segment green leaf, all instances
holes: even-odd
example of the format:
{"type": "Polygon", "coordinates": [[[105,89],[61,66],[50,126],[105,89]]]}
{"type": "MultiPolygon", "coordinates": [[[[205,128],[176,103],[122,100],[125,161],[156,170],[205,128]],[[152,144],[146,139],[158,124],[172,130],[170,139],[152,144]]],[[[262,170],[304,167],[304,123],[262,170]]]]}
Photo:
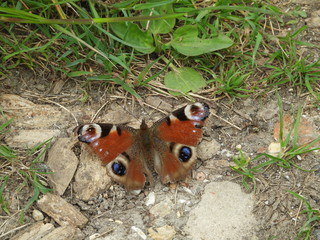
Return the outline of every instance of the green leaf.
{"type": "Polygon", "coordinates": [[[191,68],[185,67],[182,68],[175,68],[174,71],[168,72],[164,79],[164,82],[165,86],[171,89],[175,89],[180,91],[182,93],[171,91],[170,92],[171,94],[177,96],[188,93],[189,91],[196,92],[201,88],[207,85],[201,74],[195,70],[191,68]]]}
{"type": "Polygon", "coordinates": [[[173,34],[173,39],[171,45],[179,52],[187,56],[195,56],[226,48],[230,47],[234,43],[231,39],[225,35],[219,35],[215,37],[208,39],[200,39],[198,36],[198,31],[197,26],[187,25],[177,29],[173,34]]]}
{"type": "MultiPolygon", "coordinates": [[[[154,34],[165,34],[171,32],[175,24],[175,19],[173,18],[168,18],[170,19],[165,19],[149,21],[145,21],[141,22],[141,25],[149,31],[150,31],[154,34]]],[[[165,4],[167,5],[162,5],[158,7],[150,8],[146,9],[142,11],[142,15],[147,16],[152,16],[168,14],[174,13],[172,4],[165,4]]],[[[155,3],[160,2],[164,2],[161,0],[153,0],[149,1],[155,3]]]]}
{"type": "Polygon", "coordinates": [[[110,23],[111,28],[114,33],[120,38],[125,41],[123,43],[131,47],[132,47],[138,51],[147,54],[152,53],[155,49],[153,38],[150,32],[144,32],[137,26],[139,25],[129,22],[113,22],[115,23],[110,23]]]}

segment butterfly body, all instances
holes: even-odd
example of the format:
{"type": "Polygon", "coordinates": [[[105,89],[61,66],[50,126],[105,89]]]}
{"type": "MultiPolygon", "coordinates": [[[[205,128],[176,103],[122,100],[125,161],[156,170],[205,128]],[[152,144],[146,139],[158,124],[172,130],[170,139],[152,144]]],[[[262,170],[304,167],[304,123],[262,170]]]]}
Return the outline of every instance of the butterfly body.
{"type": "Polygon", "coordinates": [[[206,119],[209,115],[209,108],[207,104],[203,103],[195,103],[176,110],[168,116],[158,121],[150,129],[143,120],[139,130],[123,125],[118,125],[98,123],[87,124],[79,127],[76,130],[79,140],[89,145],[93,151],[107,168],[109,176],[114,180],[122,184],[128,189],[142,189],[147,181],[153,184],[152,168],[158,173],[163,183],[173,182],[184,179],[190,170],[196,159],[196,147],[202,136],[202,128],[206,119]]]}

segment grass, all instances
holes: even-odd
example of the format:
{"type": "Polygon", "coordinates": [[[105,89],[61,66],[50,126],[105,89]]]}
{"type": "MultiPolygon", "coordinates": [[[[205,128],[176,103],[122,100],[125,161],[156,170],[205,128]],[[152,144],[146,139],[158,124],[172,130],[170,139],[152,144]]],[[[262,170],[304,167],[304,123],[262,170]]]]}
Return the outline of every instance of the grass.
{"type": "Polygon", "coordinates": [[[268,154],[266,153],[262,153],[251,159],[245,155],[241,149],[238,149],[239,153],[233,160],[235,164],[231,169],[243,176],[242,181],[243,184],[246,189],[249,189],[249,184],[248,186],[247,180],[252,180],[254,187],[254,191],[256,188],[256,179],[255,175],[263,171],[267,168],[273,165],[278,166],[282,168],[290,168],[294,167],[299,169],[303,171],[314,171],[312,170],[307,170],[303,169],[296,164],[294,160],[298,158],[297,157],[307,153],[315,151],[320,149],[319,147],[314,147],[315,144],[320,142],[320,136],[312,141],[306,144],[299,146],[298,143],[300,120],[302,113],[302,109],[303,108],[299,107],[292,127],[286,136],[284,136],[284,119],[283,108],[281,100],[278,94],[279,118],[280,127],[279,134],[279,139],[280,151],[275,155],[268,154]],[[260,163],[253,167],[249,166],[254,162],[256,162],[263,158],[268,159],[260,163]]]}
{"type": "MultiPolygon", "coordinates": [[[[218,1],[214,6],[204,2],[194,3],[190,1],[151,1],[147,2],[123,1],[110,5],[99,2],[62,1],[49,4],[27,0],[22,3],[18,1],[3,1],[0,7],[0,25],[2,34],[0,38],[2,58],[2,74],[6,74],[12,69],[22,65],[34,70],[38,68],[58,72],[70,79],[78,79],[84,82],[114,84],[118,85],[133,96],[140,98],[136,88],[142,84],[138,81],[127,81],[127,79],[139,79],[139,75],[133,71],[134,66],[146,64],[141,57],[152,53],[162,55],[169,59],[173,58],[185,67],[191,66],[206,77],[206,88],[217,85],[212,95],[226,95],[234,97],[244,97],[261,90],[262,86],[281,85],[289,82],[311,93],[315,98],[319,99],[317,78],[319,77],[319,61],[310,62],[308,57],[303,58],[298,54],[296,46],[307,45],[307,43],[296,40],[304,28],[299,29],[282,38],[265,31],[266,26],[272,29],[271,21],[280,22],[284,13],[276,7],[264,2],[253,1],[249,4],[229,1],[218,1]],[[269,76],[258,81],[254,80],[256,73],[257,61],[262,57],[270,58],[262,68],[270,70],[269,76]],[[188,30],[184,33],[182,29],[192,25],[194,27],[195,35],[188,30]],[[267,57],[260,51],[261,47],[270,49],[270,53],[267,57]],[[271,37],[280,44],[276,48],[268,42],[271,37]],[[240,70],[235,70],[242,65],[249,66],[240,70]],[[29,23],[29,25],[18,25],[14,23],[29,23]],[[113,72],[118,72],[119,77],[114,77],[113,72]],[[194,50],[193,42],[198,42],[194,50]]],[[[185,95],[204,86],[202,81],[192,82],[188,78],[180,80],[188,85],[195,84],[199,87],[183,89],[180,84],[165,86],[175,89],[185,95]]],[[[148,71],[146,78],[158,81],[165,76],[148,71]]],[[[166,62],[161,59],[149,68],[151,70],[166,62]]],[[[291,14],[299,17],[303,16],[303,11],[296,9],[291,14]]],[[[143,88],[155,89],[148,81],[144,81],[143,88]]]]}
{"type": "Polygon", "coordinates": [[[290,194],[302,201],[305,206],[306,209],[301,212],[301,214],[306,214],[307,216],[307,220],[300,229],[299,233],[298,234],[298,238],[306,240],[311,239],[311,235],[313,231],[313,227],[316,223],[320,221],[320,211],[318,207],[318,209],[314,209],[305,197],[292,191],[288,191],[290,194]]]}
{"type": "MultiPolygon", "coordinates": [[[[40,193],[45,193],[52,190],[44,186],[42,179],[46,172],[36,166],[43,162],[44,156],[50,145],[51,139],[35,146],[31,149],[21,152],[17,152],[8,146],[1,144],[0,147],[0,158],[1,162],[0,171],[0,202],[1,210],[9,216],[18,210],[12,210],[9,198],[15,197],[22,200],[18,204],[23,204],[19,210],[20,218],[20,223],[23,223],[25,214],[36,201],[38,200],[40,193]]],[[[13,121],[10,120],[0,125],[0,139],[6,131],[6,127],[13,121]]]]}
{"type": "MultiPolygon", "coordinates": [[[[280,152],[276,155],[264,153],[258,155],[251,160],[241,149],[238,149],[239,153],[233,160],[235,165],[230,168],[242,177],[242,184],[247,189],[251,189],[248,182],[251,181],[253,185],[253,192],[256,191],[259,174],[264,172],[269,168],[273,166],[275,167],[288,169],[294,167],[302,171],[309,172],[316,171],[312,169],[304,169],[297,165],[295,160],[304,154],[315,151],[320,149],[319,147],[314,147],[315,144],[320,142],[320,136],[307,144],[299,146],[298,143],[300,120],[302,113],[302,109],[300,106],[298,109],[295,120],[291,129],[285,137],[284,134],[284,120],[282,103],[279,94],[278,97],[278,103],[280,112],[279,117],[280,128],[279,137],[280,152]],[[257,163],[260,159],[260,163],[256,164],[257,163]]],[[[306,199],[294,192],[288,190],[288,192],[297,198],[303,201],[307,208],[304,212],[307,216],[307,220],[301,228],[298,234],[298,239],[302,238],[306,240],[310,239],[314,224],[320,220],[320,214],[319,209],[313,209],[306,199]]]]}

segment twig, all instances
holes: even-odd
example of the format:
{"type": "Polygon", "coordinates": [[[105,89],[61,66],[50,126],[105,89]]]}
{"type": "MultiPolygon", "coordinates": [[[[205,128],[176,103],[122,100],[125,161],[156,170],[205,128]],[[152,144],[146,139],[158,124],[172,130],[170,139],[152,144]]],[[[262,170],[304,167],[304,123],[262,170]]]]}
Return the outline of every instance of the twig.
{"type": "Polygon", "coordinates": [[[108,102],[107,102],[103,104],[94,115],[92,118],[90,122],[93,122],[101,110],[106,106],[108,102]]]}
{"type": "Polygon", "coordinates": [[[1,239],[5,236],[6,236],[11,233],[21,229],[29,225],[31,225],[31,223],[27,223],[27,224],[20,226],[9,231],[1,235],[0,234],[0,239],[1,239]]]}
{"type": "Polygon", "coordinates": [[[41,101],[48,102],[52,103],[60,107],[66,111],[72,116],[75,121],[77,126],[79,125],[78,121],[72,112],[68,109],[62,105],[56,102],[52,101],[48,99],[40,99],[41,101]]]}
{"type": "Polygon", "coordinates": [[[239,131],[243,130],[241,128],[228,121],[224,119],[212,112],[211,113],[211,114],[223,121],[227,123],[233,127],[239,130],[239,131]]]}

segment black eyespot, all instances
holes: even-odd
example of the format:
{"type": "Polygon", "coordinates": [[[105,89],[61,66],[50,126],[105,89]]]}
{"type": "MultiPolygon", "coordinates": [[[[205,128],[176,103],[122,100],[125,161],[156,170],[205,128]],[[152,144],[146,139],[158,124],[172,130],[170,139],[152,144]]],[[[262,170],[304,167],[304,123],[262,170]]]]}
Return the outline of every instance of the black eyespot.
{"type": "Polygon", "coordinates": [[[123,164],[118,162],[115,162],[113,163],[111,168],[112,168],[113,173],[119,176],[124,176],[126,173],[126,168],[123,164]]]}
{"type": "Polygon", "coordinates": [[[182,162],[188,162],[192,156],[192,150],[188,147],[185,146],[181,148],[179,152],[179,160],[182,162]]]}

